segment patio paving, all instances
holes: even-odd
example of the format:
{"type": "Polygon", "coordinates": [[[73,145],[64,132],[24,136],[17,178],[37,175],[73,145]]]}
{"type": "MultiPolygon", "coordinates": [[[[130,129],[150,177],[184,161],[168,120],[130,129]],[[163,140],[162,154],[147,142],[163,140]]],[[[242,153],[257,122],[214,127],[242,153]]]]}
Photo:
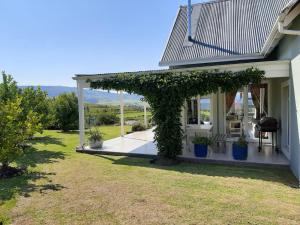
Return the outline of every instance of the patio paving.
{"type": "Polygon", "coordinates": [[[115,138],[110,140],[104,141],[102,149],[92,149],[87,146],[84,150],[79,150],[80,152],[97,153],[101,154],[102,153],[113,154],[120,155],[153,156],[157,155],[157,150],[156,146],[153,141],[154,137],[154,134],[152,129],[144,131],[131,133],[122,137],[115,138]]]}
{"type": "MultiPolygon", "coordinates": [[[[226,145],[226,150],[221,152],[217,152],[213,151],[209,146],[208,157],[202,160],[224,162],[224,163],[228,162],[232,162],[240,164],[243,163],[253,164],[274,165],[283,166],[287,166],[289,165],[289,161],[281,152],[277,153],[272,147],[271,144],[264,144],[261,152],[258,151],[258,143],[249,143],[248,146],[248,156],[246,161],[244,161],[234,160],[232,156],[232,142],[227,142],[226,145]]],[[[192,147],[189,147],[188,150],[184,150],[183,153],[184,158],[189,159],[199,159],[194,156],[194,153],[192,147]]]]}
{"type": "MultiPolygon", "coordinates": [[[[77,149],[78,152],[97,154],[122,155],[131,156],[153,157],[157,155],[157,150],[156,146],[154,142],[154,134],[153,129],[137,132],[126,135],[124,137],[120,137],[105,141],[104,141],[102,149],[92,149],[87,146],[83,149],[77,149]]],[[[232,142],[227,142],[226,151],[222,152],[215,152],[210,149],[207,158],[204,159],[195,157],[193,151],[193,146],[191,145],[187,146],[183,152],[181,158],[188,161],[201,162],[215,162],[226,163],[241,164],[241,163],[269,165],[288,166],[290,161],[281,153],[276,153],[272,146],[265,144],[262,151],[258,153],[257,147],[257,143],[249,143],[248,150],[248,159],[245,161],[237,161],[232,158],[232,150],[231,146],[232,142]]]]}

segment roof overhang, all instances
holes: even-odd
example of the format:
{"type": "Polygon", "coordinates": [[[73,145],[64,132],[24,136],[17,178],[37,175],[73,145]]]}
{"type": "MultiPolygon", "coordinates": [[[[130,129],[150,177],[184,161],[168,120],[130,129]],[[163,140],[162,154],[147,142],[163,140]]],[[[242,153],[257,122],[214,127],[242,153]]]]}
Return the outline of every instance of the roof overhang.
{"type": "Polygon", "coordinates": [[[275,24],[274,25],[272,30],[265,43],[261,52],[261,54],[265,57],[269,55],[274,49],[278,44],[283,37],[284,35],[279,32],[278,25],[281,21],[283,23],[284,27],[289,27],[293,21],[300,13],[300,0],[291,0],[282,11],[278,17],[275,24]]]}
{"type": "Polygon", "coordinates": [[[251,55],[239,55],[223,57],[206,58],[202,58],[189,60],[173,61],[169,61],[165,62],[160,61],[159,66],[174,66],[193,65],[198,65],[210,63],[218,63],[223,62],[238,61],[257,60],[264,59],[264,57],[262,55],[258,54],[253,54],[251,55]]]}
{"type": "Polygon", "coordinates": [[[203,71],[207,70],[211,71],[215,70],[222,71],[230,71],[235,72],[247,69],[253,67],[265,71],[265,78],[278,78],[289,77],[290,67],[290,61],[286,60],[280,61],[271,61],[255,62],[249,63],[231,64],[211,66],[198,67],[182,69],[176,69],[154,70],[145,71],[129,72],[112,73],[94,74],[77,74],[72,78],[82,85],[85,89],[90,87],[88,80],[93,81],[102,80],[100,79],[112,77],[117,75],[136,74],[134,75],[150,74],[165,73],[174,72],[197,71],[203,71]]]}

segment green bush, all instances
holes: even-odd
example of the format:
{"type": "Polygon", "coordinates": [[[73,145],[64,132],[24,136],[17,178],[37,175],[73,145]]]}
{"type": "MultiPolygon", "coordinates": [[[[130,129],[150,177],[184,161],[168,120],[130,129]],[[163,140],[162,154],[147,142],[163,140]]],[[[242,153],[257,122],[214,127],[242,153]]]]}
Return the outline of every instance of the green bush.
{"type": "Polygon", "coordinates": [[[78,100],[74,93],[64,93],[54,98],[54,103],[55,123],[58,128],[64,131],[75,130],[77,130],[79,125],[78,100]]]}
{"type": "Polygon", "coordinates": [[[142,131],[146,130],[146,128],[143,124],[139,123],[137,123],[133,125],[132,128],[132,132],[142,131]]]}
{"type": "Polygon", "coordinates": [[[103,113],[99,115],[98,114],[97,121],[97,125],[111,125],[119,123],[120,119],[119,118],[116,114],[110,113],[103,113]]]}
{"type": "Polygon", "coordinates": [[[42,91],[40,87],[36,89],[32,87],[28,87],[21,90],[22,100],[21,107],[22,105],[24,116],[27,115],[30,110],[37,113],[39,122],[41,124],[41,128],[39,131],[40,133],[49,126],[54,115],[52,114],[51,113],[49,101],[48,97],[46,92],[42,91]]]}

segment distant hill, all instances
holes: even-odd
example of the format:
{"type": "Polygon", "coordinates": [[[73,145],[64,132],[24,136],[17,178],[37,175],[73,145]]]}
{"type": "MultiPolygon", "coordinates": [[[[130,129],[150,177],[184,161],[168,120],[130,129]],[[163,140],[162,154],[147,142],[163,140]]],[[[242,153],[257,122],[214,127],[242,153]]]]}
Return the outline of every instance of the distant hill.
{"type": "MultiPolygon", "coordinates": [[[[90,103],[96,104],[117,105],[119,104],[119,94],[105,91],[91,90],[84,90],[85,102],[90,103]]],[[[40,86],[42,90],[47,92],[49,97],[55,97],[63,93],[69,93],[73,92],[75,93],[77,92],[77,88],[75,87],[59,86],[40,86]]],[[[134,95],[124,94],[124,100],[125,104],[140,105],[141,103],[140,98],[141,100],[142,96],[134,95]]],[[[29,86],[19,86],[20,88],[24,88],[29,86]]]]}

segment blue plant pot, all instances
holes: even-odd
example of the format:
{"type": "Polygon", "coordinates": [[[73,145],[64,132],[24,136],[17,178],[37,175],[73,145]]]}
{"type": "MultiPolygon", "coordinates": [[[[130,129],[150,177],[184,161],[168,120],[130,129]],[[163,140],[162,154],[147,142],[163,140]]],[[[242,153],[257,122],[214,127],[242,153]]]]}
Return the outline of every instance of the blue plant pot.
{"type": "Polygon", "coordinates": [[[208,151],[208,146],[206,145],[199,144],[195,144],[194,147],[194,152],[196,157],[205,158],[207,157],[208,151]]]}
{"type": "Polygon", "coordinates": [[[243,147],[239,146],[238,145],[234,143],[232,147],[233,148],[232,151],[233,158],[236,160],[247,160],[248,154],[248,146],[243,147]]]}

